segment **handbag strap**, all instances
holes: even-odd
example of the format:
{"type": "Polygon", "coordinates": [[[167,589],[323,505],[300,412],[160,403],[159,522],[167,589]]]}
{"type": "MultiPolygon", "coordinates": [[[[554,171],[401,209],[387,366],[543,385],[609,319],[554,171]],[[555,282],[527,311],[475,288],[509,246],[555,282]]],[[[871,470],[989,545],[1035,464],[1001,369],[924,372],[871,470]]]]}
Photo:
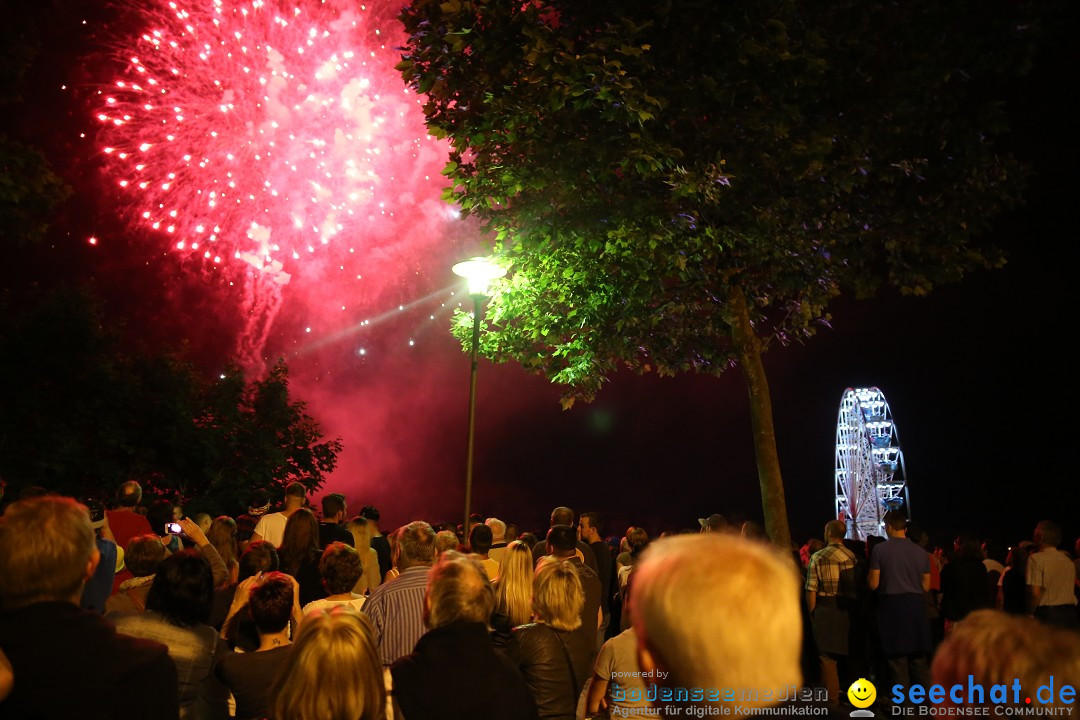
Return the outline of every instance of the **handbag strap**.
{"type": "Polygon", "coordinates": [[[553,628],[545,624],[545,625],[555,636],[561,648],[570,674],[571,682],[574,693],[573,695],[575,704],[578,702],[580,691],[570,655],[559,633],[553,628]]]}

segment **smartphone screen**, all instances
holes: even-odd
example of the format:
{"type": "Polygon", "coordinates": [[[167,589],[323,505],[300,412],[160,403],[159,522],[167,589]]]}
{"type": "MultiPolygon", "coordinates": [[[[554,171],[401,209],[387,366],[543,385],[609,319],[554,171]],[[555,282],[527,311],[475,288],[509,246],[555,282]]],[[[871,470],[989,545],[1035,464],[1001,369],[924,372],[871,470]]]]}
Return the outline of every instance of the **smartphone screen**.
{"type": "Polygon", "coordinates": [[[165,524],[165,530],[166,534],[174,534],[179,535],[183,532],[181,527],[179,523],[171,522],[165,524]]]}

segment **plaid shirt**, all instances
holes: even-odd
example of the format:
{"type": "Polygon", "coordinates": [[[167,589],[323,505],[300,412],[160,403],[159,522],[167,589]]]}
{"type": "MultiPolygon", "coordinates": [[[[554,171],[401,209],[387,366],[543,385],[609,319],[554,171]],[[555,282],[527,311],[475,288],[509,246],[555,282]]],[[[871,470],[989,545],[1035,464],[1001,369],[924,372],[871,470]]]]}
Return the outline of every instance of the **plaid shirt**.
{"type": "Polygon", "coordinates": [[[856,597],[856,576],[855,569],[857,562],[853,552],[841,544],[830,544],[812,556],[809,564],[805,589],[816,592],[821,597],[843,596],[852,598],[856,597]]]}

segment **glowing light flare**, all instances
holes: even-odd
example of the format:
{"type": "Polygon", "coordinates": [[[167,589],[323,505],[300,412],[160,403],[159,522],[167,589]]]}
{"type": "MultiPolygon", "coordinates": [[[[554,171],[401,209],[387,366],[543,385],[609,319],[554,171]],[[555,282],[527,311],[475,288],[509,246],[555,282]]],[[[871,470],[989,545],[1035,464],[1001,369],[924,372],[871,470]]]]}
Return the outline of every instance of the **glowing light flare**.
{"type": "Polygon", "coordinates": [[[506,269],[500,266],[490,259],[482,257],[474,257],[469,260],[457,263],[452,267],[452,271],[457,275],[466,279],[468,286],[469,295],[487,295],[489,286],[493,280],[503,277],[506,273],[506,269]]]}

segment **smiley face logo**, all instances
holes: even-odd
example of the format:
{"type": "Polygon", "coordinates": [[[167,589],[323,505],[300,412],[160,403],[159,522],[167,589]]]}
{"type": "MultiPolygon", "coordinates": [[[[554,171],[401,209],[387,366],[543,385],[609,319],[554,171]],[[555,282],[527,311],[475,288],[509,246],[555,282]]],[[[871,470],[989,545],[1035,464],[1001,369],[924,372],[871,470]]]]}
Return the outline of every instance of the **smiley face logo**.
{"type": "Polygon", "coordinates": [[[873,704],[876,699],[876,688],[871,682],[864,678],[860,678],[853,683],[849,688],[847,694],[849,700],[854,707],[861,709],[866,708],[873,704]]]}

